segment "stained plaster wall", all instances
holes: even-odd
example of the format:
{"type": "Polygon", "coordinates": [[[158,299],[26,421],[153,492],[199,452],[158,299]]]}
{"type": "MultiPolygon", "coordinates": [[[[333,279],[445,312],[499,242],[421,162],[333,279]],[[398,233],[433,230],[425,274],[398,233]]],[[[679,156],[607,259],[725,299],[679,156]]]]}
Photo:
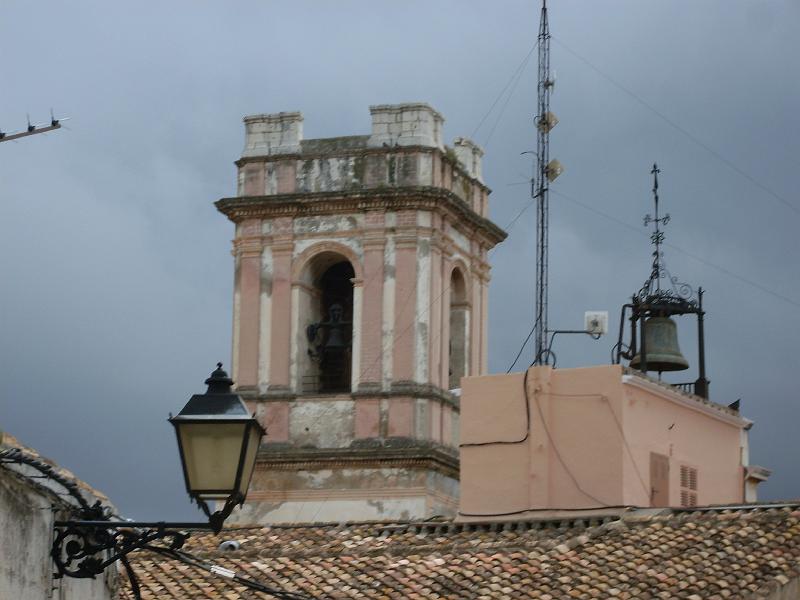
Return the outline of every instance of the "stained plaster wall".
{"type": "Polygon", "coordinates": [[[54,496],[34,486],[23,478],[0,467],[0,558],[0,598],[11,600],[112,600],[115,596],[117,571],[111,567],[105,576],[99,576],[95,579],[77,579],[69,578],[57,579],[53,577],[54,566],[50,554],[55,519],[68,516],[58,509],[63,503],[54,496]]]}
{"type": "Polygon", "coordinates": [[[389,519],[404,520],[437,514],[453,514],[457,505],[458,483],[453,477],[432,471],[406,468],[340,468],[312,470],[288,470],[260,469],[254,475],[246,504],[234,514],[235,522],[308,522],[389,519]]]}

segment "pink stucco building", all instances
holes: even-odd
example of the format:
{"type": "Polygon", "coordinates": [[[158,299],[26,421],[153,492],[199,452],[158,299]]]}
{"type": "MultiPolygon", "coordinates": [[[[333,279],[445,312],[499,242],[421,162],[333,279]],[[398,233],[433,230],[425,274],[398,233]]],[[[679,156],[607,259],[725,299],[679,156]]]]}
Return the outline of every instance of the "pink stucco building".
{"type": "Polygon", "coordinates": [[[485,519],[532,516],[546,510],[600,509],[611,506],[693,506],[755,501],[755,485],[770,473],[749,464],[748,431],[752,424],[735,409],[717,404],[617,365],[557,370],[547,366],[532,367],[525,373],[464,378],[461,400],[461,499],[459,513],[461,519],[485,519]]]}

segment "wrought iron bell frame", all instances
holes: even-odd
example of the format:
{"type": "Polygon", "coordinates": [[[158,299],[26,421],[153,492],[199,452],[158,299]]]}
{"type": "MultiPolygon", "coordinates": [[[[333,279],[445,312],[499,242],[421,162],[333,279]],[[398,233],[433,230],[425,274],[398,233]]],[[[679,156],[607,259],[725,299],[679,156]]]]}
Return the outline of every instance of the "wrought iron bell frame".
{"type": "Polygon", "coordinates": [[[615,347],[616,351],[612,362],[619,365],[622,359],[631,360],[638,354],[640,358],[639,370],[645,374],[648,370],[646,340],[646,320],[652,317],[666,317],[695,314],[697,322],[698,348],[698,377],[694,383],[694,393],[708,400],[710,383],[706,376],[705,363],[705,351],[703,298],[704,290],[699,288],[696,295],[697,300],[680,298],[670,294],[663,294],[656,296],[633,296],[631,302],[622,305],[618,341],[615,347]],[[626,317],[630,323],[630,343],[625,345],[624,334],[626,317]],[[626,316],[629,309],[630,315],[626,316]]]}
{"type": "Polygon", "coordinates": [[[691,286],[678,280],[665,266],[661,247],[665,237],[662,228],[670,222],[670,214],[661,215],[659,207],[659,189],[658,176],[660,169],[654,163],[651,173],[653,177],[653,186],[654,216],[647,214],[643,220],[645,227],[653,225],[653,231],[650,237],[653,247],[651,273],[637,294],[632,295],[631,302],[623,305],[621,311],[618,342],[612,351],[612,363],[619,364],[623,358],[631,360],[638,354],[640,358],[639,370],[645,374],[648,370],[646,339],[646,320],[653,317],[669,317],[679,315],[693,314],[697,317],[698,333],[698,366],[699,376],[693,384],[678,384],[679,387],[692,388],[694,394],[708,399],[710,383],[706,377],[705,366],[704,312],[702,304],[704,290],[700,287],[695,294],[691,286]],[[630,344],[624,344],[624,327],[628,308],[630,312],[630,344]],[[662,287],[661,283],[662,279],[667,279],[670,287],[662,287]],[[637,348],[637,323],[639,323],[639,339],[637,348]]]}

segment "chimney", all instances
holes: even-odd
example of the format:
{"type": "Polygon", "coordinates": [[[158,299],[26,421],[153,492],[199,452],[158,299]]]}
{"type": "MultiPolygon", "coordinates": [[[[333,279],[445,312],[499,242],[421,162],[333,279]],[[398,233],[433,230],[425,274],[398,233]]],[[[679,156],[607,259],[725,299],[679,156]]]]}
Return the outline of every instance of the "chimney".
{"type": "Polygon", "coordinates": [[[406,104],[370,106],[370,111],[372,118],[372,133],[368,142],[368,147],[397,146],[425,146],[443,149],[442,136],[443,116],[426,103],[406,103],[406,104]]]}
{"type": "Polygon", "coordinates": [[[244,120],[246,133],[245,147],[241,156],[246,157],[300,153],[300,142],[303,138],[303,117],[301,112],[281,112],[273,114],[265,114],[246,116],[244,120]]]}

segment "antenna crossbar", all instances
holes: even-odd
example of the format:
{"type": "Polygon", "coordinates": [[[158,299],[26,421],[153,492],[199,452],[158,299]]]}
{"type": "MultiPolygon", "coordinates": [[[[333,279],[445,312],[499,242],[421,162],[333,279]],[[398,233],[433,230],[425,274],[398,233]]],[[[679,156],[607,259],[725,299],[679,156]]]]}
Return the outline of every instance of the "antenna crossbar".
{"type": "Polygon", "coordinates": [[[26,130],[11,133],[7,133],[0,130],[0,143],[15,140],[21,138],[48,132],[58,129],[62,127],[61,121],[67,119],[56,119],[51,115],[51,119],[49,124],[45,125],[32,125],[29,120],[26,130]]]}

